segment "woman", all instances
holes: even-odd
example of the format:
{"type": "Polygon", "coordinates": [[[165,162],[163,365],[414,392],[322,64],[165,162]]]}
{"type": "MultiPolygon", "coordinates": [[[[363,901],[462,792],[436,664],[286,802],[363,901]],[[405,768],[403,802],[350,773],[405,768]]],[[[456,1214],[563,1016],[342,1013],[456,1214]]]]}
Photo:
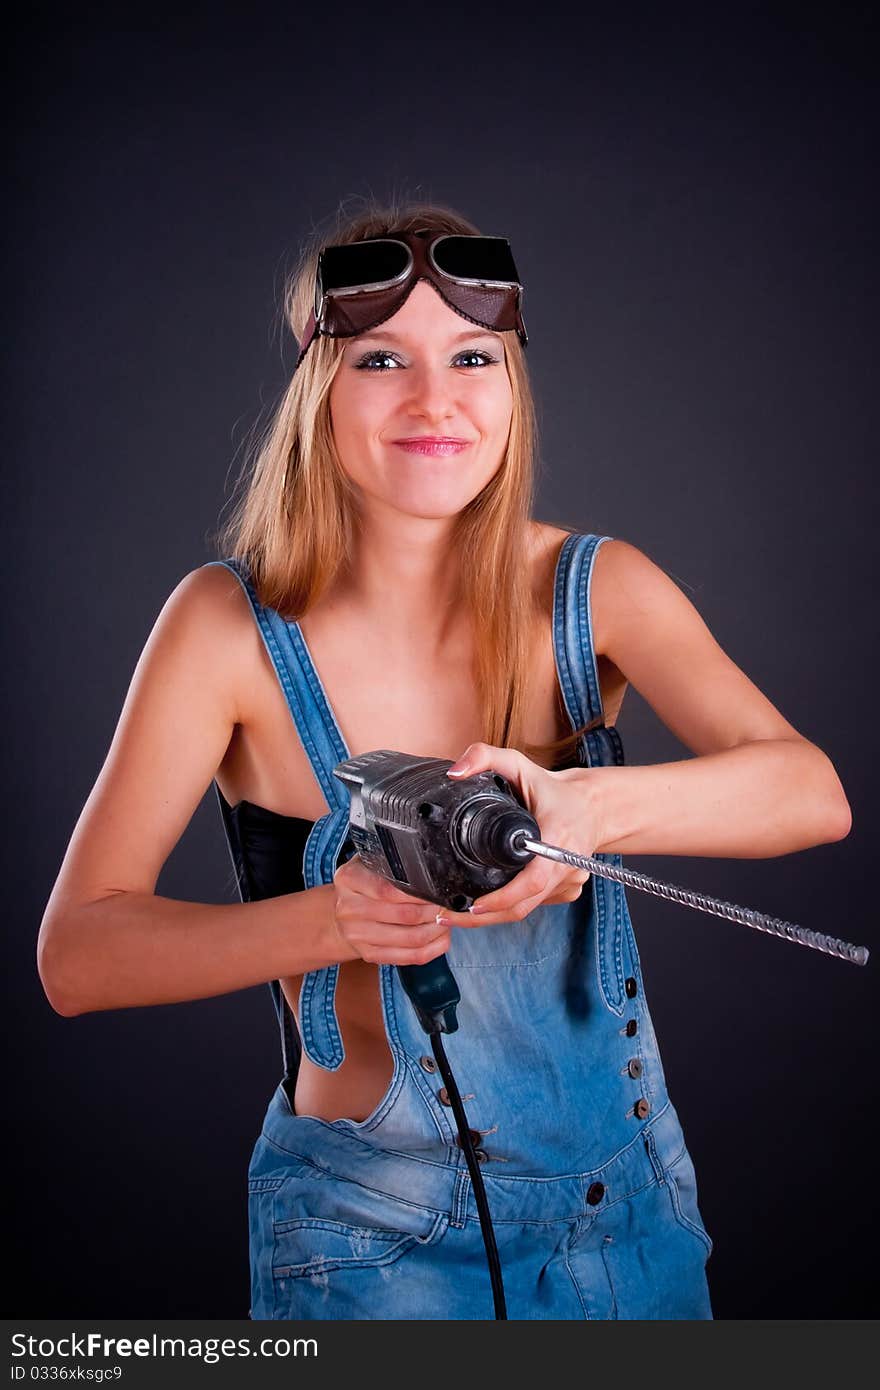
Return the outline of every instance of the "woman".
{"type": "Polygon", "coordinates": [[[516,785],[548,841],[582,852],[767,857],[842,838],[849,830],[849,804],[828,757],[796,731],[724,653],[679,588],[638,549],[618,539],[571,534],[532,519],[534,413],[525,365],[520,283],[509,250],[446,207],[373,208],[339,223],[323,255],[310,247],[293,278],[286,309],[302,353],[216,560],[189,573],[168,598],[138,664],[109,755],[77,825],[41,925],[38,966],[49,999],[60,1014],[205,997],[269,981],[280,1014],[285,1069],[249,1164],[253,1318],[491,1318],[489,1278],[474,1193],[445,1089],[395,967],[447,956],[463,995],[447,1051],[473,1131],[512,1318],[711,1318],[704,1267],[712,1245],[699,1214],[693,1168],[663,1076],[623,888],[540,858],[464,914],[403,893],[346,853],[349,797],[333,770],[339,760],[381,747],[458,761],[459,775],[492,767],[516,785]],[[219,907],[156,897],[158,874],[213,779],[244,901],[219,907]],[[626,769],[614,723],[629,681],[695,756],[679,763],[626,769]]]}

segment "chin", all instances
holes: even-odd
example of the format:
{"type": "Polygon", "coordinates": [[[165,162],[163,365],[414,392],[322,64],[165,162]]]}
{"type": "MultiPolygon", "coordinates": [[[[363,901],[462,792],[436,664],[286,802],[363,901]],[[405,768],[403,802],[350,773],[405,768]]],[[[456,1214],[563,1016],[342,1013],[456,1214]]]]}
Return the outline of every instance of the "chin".
{"type": "Polygon", "coordinates": [[[453,521],[458,517],[469,503],[464,501],[460,506],[454,507],[448,505],[444,506],[429,507],[422,505],[414,504],[409,508],[398,499],[392,504],[398,512],[404,515],[414,517],[428,521],[453,521]]]}
{"type": "Polygon", "coordinates": [[[372,496],[380,497],[383,504],[403,514],[434,520],[453,519],[471,504],[480,491],[469,488],[465,491],[448,489],[415,488],[402,488],[372,496]]]}

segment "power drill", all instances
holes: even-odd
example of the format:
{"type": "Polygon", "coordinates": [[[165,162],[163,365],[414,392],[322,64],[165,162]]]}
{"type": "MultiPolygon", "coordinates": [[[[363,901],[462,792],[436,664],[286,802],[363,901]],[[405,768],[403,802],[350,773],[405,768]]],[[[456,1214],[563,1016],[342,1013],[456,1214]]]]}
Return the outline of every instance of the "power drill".
{"type": "MultiPolygon", "coordinates": [[[[488,769],[459,783],[445,775],[453,760],[423,757],[389,750],[375,750],[339,763],[333,772],[351,793],[349,837],[364,864],[404,891],[460,913],[468,910],[473,900],[508,883],[534,855],[523,844],[525,837],[540,840],[539,827],[504,777],[488,769]]],[[[457,1031],[456,1007],[461,995],[444,954],[425,964],[397,966],[400,979],[427,1034],[457,1031]]]]}
{"type": "MultiPolygon", "coordinates": [[[[607,861],[542,842],[539,826],[505,778],[491,769],[455,781],[446,776],[452,760],[423,757],[389,750],[375,750],[339,763],[333,772],[350,792],[349,838],[363,862],[404,891],[459,912],[467,911],[474,899],[509,882],[536,854],[755,928],[861,965],[867,964],[867,948],[640,874],[607,861]]],[[[400,980],[430,1041],[450,1099],[473,1188],[489,1266],[496,1318],[507,1318],[501,1267],[485,1191],[463,1104],[439,1034],[457,1031],[456,1007],[462,997],[444,954],[421,966],[397,965],[400,980]]]]}

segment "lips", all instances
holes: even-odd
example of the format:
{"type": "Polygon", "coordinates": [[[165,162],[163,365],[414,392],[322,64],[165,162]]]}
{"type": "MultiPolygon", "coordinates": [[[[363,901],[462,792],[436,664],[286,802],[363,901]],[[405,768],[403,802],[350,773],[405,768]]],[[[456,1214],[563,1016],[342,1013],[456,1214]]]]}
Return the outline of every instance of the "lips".
{"type": "Polygon", "coordinates": [[[469,446],[470,441],[452,437],[438,437],[421,436],[405,439],[394,440],[395,445],[407,451],[426,455],[441,456],[456,454],[469,446]]]}

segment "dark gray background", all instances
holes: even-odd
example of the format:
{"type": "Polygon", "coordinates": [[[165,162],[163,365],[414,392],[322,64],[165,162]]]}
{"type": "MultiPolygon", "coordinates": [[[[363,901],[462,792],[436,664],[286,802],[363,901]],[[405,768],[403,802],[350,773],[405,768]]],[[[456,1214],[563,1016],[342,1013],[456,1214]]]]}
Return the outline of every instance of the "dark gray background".
{"type": "MultiPolygon", "coordinates": [[[[277,293],[302,237],[350,193],[433,195],[510,241],[526,285],[524,306],[541,427],[541,518],[631,540],[678,580],[724,647],[796,727],[830,754],[850,799],[855,823],[847,840],[774,860],[632,857],[632,866],[871,946],[875,938],[869,855],[875,831],[875,370],[875,33],[858,6],[818,25],[800,12],[732,10],[618,20],[546,6],[514,23],[497,10],[384,6],[349,12],[253,6],[176,23],[35,20],[18,38],[14,206],[7,226],[13,341],[7,372],[6,539],[2,556],[8,627],[6,909],[9,1052],[7,1110],[13,1201],[6,1242],[17,1316],[246,1316],[248,1301],[245,1166],[280,1065],[274,1015],[265,986],[191,1004],[59,1018],[46,1001],[34,966],[37,928],[73,826],[101,766],[138,656],[165,598],[184,574],[213,556],[208,544],[252,426],[273,403],[296,358],[292,340],[278,330],[277,293]]],[[[703,1215],[717,1245],[708,1268],[718,1318],[851,1318],[875,1313],[866,1291],[875,1199],[875,958],[865,970],[632,891],[630,900],[668,1080],[697,1166],[703,1215]]],[[[235,898],[214,792],[208,793],[157,885],[163,895],[208,902],[235,898]]],[[[619,726],[633,764],[690,756],[631,690],[619,726]]]]}

